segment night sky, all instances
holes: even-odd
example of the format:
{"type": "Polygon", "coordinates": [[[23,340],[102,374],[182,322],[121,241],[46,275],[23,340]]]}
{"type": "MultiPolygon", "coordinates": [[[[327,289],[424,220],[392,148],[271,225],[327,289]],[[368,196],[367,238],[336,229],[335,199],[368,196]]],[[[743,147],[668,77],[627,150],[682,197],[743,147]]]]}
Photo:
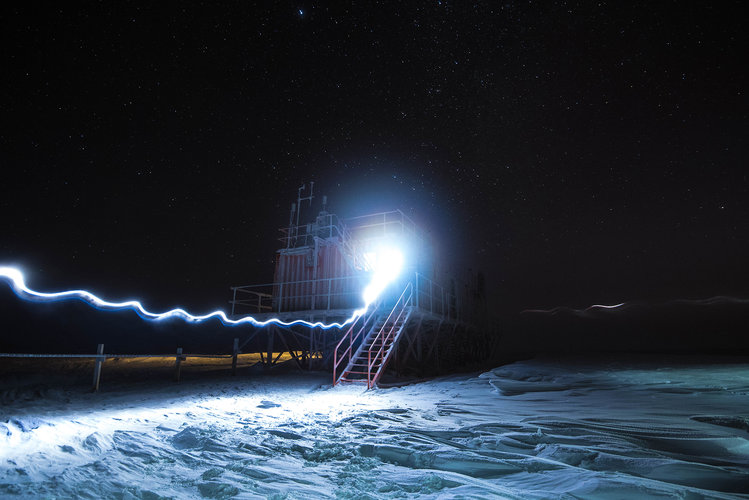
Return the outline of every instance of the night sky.
{"type": "Polygon", "coordinates": [[[228,307],[229,286],[271,281],[278,233],[301,184],[314,180],[316,195],[328,194],[330,209],[343,217],[399,208],[429,231],[440,252],[439,266],[485,273],[491,308],[509,319],[527,308],[584,307],[594,303],[708,298],[717,295],[749,297],[749,169],[747,165],[747,29],[740,2],[433,2],[329,4],[312,2],[134,4],[130,2],[89,2],[48,7],[7,4],[0,15],[0,166],[0,263],[23,266],[31,288],[53,291],[80,286],[112,299],[139,297],[152,309],[186,305],[199,311],[228,307]]]}

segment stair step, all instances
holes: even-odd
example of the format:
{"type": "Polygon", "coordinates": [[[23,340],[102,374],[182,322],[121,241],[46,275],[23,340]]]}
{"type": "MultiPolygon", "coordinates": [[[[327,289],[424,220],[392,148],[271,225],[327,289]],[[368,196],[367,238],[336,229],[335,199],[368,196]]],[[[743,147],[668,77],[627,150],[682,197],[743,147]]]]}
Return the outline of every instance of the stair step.
{"type": "MultiPolygon", "coordinates": [[[[364,366],[364,367],[368,366],[368,362],[367,358],[362,358],[364,359],[358,359],[353,363],[347,367],[360,366],[364,366]]],[[[372,366],[373,366],[373,369],[379,367],[381,363],[381,360],[371,360],[374,362],[372,366]]]]}
{"type": "Polygon", "coordinates": [[[385,345],[380,345],[368,346],[363,349],[361,353],[361,354],[366,356],[366,353],[370,351],[374,354],[381,349],[387,350],[394,344],[390,343],[385,345]]]}
{"type": "Polygon", "coordinates": [[[364,351],[361,355],[351,359],[359,359],[357,360],[364,359],[369,359],[373,360],[386,354],[390,349],[386,348],[381,351],[378,349],[372,351],[371,354],[371,359],[368,355],[368,351],[364,351]]]}

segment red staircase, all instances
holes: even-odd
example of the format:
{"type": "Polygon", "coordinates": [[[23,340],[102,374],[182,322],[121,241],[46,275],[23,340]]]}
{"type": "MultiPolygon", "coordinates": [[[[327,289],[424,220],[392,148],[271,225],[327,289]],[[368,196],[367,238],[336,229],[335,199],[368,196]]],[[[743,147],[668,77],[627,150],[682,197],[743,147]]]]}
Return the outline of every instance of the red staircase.
{"type": "Polygon", "coordinates": [[[407,323],[412,311],[411,303],[412,293],[412,286],[410,282],[404,290],[392,309],[384,308],[381,303],[376,306],[365,316],[350,327],[337,346],[334,352],[334,363],[333,374],[334,386],[338,383],[366,383],[369,389],[376,385],[383,373],[396,348],[402,332],[407,323]],[[339,371],[341,366],[344,362],[348,363],[343,370],[339,371]]]}

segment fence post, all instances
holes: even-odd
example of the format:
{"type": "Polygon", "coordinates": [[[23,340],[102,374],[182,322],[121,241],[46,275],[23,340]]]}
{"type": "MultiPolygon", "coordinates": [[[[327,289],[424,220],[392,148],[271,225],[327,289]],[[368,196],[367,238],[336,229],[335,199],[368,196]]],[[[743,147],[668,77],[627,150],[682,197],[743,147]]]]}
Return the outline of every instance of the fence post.
{"type": "Polygon", "coordinates": [[[269,329],[269,333],[267,341],[267,355],[266,364],[264,368],[271,368],[273,363],[274,345],[274,339],[276,328],[277,327],[273,326],[269,329]]]}
{"type": "Polygon", "coordinates": [[[183,350],[180,346],[178,349],[177,347],[177,352],[175,366],[175,374],[174,378],[175,382],[179,382],[180,381],[181,369],[181,362],[183,358],[182,356],[183,350]]]}
{"type": "Polygon", "coordinates": [[[233,344],[232,366],[232,375],[234,376],[236,375],[237,361],[239,346],[238,348],[239,343],[239,339],[234,337],[233,344]]]}
{"type": "Polygon", "coordinates": [[[93,389],[94,392],[98,392],[100,385],[100,379],[103,360],[102,356],[104,351],[104,344],[98,344],[97,349],[97,355],[94,368],[93,389]]]}

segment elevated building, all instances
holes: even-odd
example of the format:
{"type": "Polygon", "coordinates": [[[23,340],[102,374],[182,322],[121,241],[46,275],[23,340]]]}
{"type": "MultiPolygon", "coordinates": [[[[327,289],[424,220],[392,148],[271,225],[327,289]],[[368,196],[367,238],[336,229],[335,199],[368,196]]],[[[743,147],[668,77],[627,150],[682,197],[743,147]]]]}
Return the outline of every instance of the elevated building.
{"type": "Polygon", "coordinates": [[[399,372],[432,372],[458,364],[478,360],[490,352],[493,336],[487,323],[483,285],[477,275],[463,281],[442,271],[434,258],[433,245],[423,231],[399,209],[343,219],[328,211],[325,196],[319,213],[306,222],[300,223],[302,204],[307,201],[312,205],[312,186],[309,197],[302,198],[300,189],[297,203],[293,204],[288,226],[280,229],[281,248],[276,253],[273,283],[232,287],[232,317],[238,317],[249,314],[259,320],[277,318],[288,322],[299,319],[326,324],[344,323],[354,315],[356,320],[338,328],[269,325],[256,330],[244,342],[242,352],[260,352],[266,364],[275,364],[285,352],[302,367],[312,369],[333,369],[333,383],[362,382],[371,387],[377,384],[387,369],[399,372]],[[377,272],[395,265],[384,256],[395,249],[403,256],[395,277],[365,310],[364,292],[377,272]]]}

